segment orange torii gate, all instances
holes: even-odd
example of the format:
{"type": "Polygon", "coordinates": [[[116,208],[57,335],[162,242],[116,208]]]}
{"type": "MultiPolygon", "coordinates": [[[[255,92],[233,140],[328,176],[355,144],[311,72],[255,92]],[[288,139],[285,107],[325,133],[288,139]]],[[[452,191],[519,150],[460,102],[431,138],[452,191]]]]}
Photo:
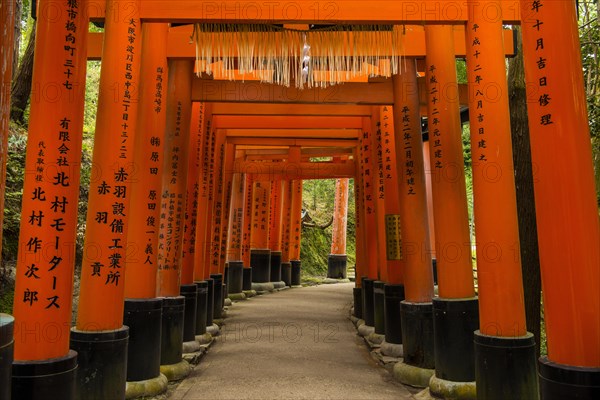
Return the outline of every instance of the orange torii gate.
{"type": "MultiPolygon", "coordinates": [[[[594,392],[600,365],[599,329],[599,232],[582,85],[574,6],[569,2],[542,0],[464,2],[396,1],[374,0],[367,6],[355,0],[322,3],[304,0],[272,4],[237,0],[201,4],[188,0],[107,1],[99,3],[81,0],[76,5],[40,0],[38,25],[49,33],[38,40],[33,77],[41,83],[58,82],[77,96],[61,96],[57,103],[45,97],[32,102],[27,163],[41,176],[26,175],[23,210],[31,210],[32,223],[23,222],[15,296],[16,334],[13,397],[44,398],[38,388],[48,384],[48,369],[62,378],[52,389],[64,399],[73,399],[75,356],[69,349],[69,330],[60,335],[60,343],[50,343],[47,336],[30,347],[36,323],[59,320],[61,329],[68,326],[74,262],[71,249],[42,256],[36,254],[46,242],[56,250],[74,234],[77,169],[63,163],[77,162],[77,136],[81,134],[82,96],[86,32],[70,30],[69,26],[86,26],[88,15],[93,21],[106,18],[101,89],[94,161],[101,169],[98,182],[92,184],[90,200],[77,327],[71,333],[71,347],[79,350],[80,382],[87,381],[91,355],[99,355],[98,344],[112,343],[96,380],[83,386],[86,398],[122,397],[124,389],[127,330],[123,325],[123,267],[127,255],[121,238],[128,239],[130,173],[124,160],[133,160],[137,115],[130,87],[139,84],[141,25],[155,22],[197,22],[242,23],[257,19],[274,23],[351,23],[424,24],[429,32],[445,29],[445,36],[432,37],[435,41],[456,35],[442,24],[467,26],[465,52],[470,62],[471,112],[488,109],[490,99],[477,99],[477,84],[497,78],[504,82],[499,63],[502,23],[519,23],[522,9],[527,79],[537,91],[529,115],[532,128],[532,154],[541,174],[535,184],[548,334],[549,358],[541,361],[542,393],[546,398],[564,398],[569,391],[594,392]],[[52,155],[56,147],[61,164],[49,168],[36,160],[52,155]],[[42,135],[49,126],[56,126],[55,116],[64,117],[57,137],[42,135]],[[57,201],[56,209],[34,209],[43,198],[57,201]],[[58,7],[60,18],[51,20],[48,7],[58,7]],[[113,100],[112,84],[117,82],[117,103],[113,100]],[[576,208],[571,204],[574,197],[582,204],[576,208]]],[[[495,220],[485,199],[509,199],[514,188],[508,179],[496,185],[488,184],[490,164],[506,165],[503,176],[512,175],[506,131],[506,114],[503,110],[496,125],[484,120],[472,133],[472,143],[477,143],[478,169],[474,184],[478,232],[477,255],[482,258],[479,313],[481,324],[474,347],[477,390],[480,398],[538,397],[531,337],[525,332],[518,262],[504,263],[510,250],[503,244],[515,240],[514,207],[510,201],[501,204],[503,235],[498,240],[489,222],[495,220]],[[489,255],[497,242],[504,257],[489,255]],[[517,323],[512,330],[505,329],[513,318],[517,323]],[[498,133],[488,138],[488,127],[498,133]]],[[[404,99],[396,97],[390,82],[355,82],[330,89],[283,89],[263,84],[232,84],[196,78],[191,84],[191,101],[224,101],[393,105],[395,117],[404,99]],[[248,95],[248,88],[261,88],[258,94],[248,95]]],[[[405,287],[416,302],[408,306],[411,312],[425,307],[431,296],[430,264],[411,263],[407,253],[405,287]]],[[[299,259],[301,180],[293,180],[290,249],[293,283],[298,282],[293,263],[299,259]]],[[[472,293],[461,265],[459,283],[440,262],[440,294],[452,299],[465,299],[472,293]]],[[[443,395],[443,381],[457,378],[443,375],[445,365],[460,365],[464,360],[444,360],[449,354],[438,345],[435,350],[436,378],[430,390],[443,395]]],[[[279,145],[348,146],[346,138],[324,139],[320,136],[277,139],[279,145]]],[[[433,135],[430,150],[433,169],[446,163],[448,132],[440,132],[442,149],[436,149],[433,135]]],[[[377,246],[366,233],[377,215],[362,216],[361,247],[374,252],[377,246]]],[[[226,139],[229,145],[272,144],[274,137],[237,137],[226,139]]],[[[366,150],[355,159],[354,172],[371,168],[366,150]]],[[[444,237],[448,228],[439,218],[439,198],[437,194],[436,237],[444,237]]],[[[423,316],[416,311],[401,326],[408,333],[423,316]]],[[[360,271],[369,271],[370,278],[380,278],[376,257],[360,271]]],[[[195,265],[201,272],[194,279],[207,279],[211,269],[195,265]]],[[[426,226],[422,197],[417,205],[422,226],[426,226]]],[[[420,231],[417,246],[425,246],[429,238],[420,231]]],[[[430,96],[430,128],[436,104],[430,96]]],[[[369,130],[368,115],[361,115],[365,132],[369,130]]],[[[361,204],[369,208],[364,189],[361,204]]],[[[4,39],[3,64],[9,41],[4,39]]],[[[427,85],[434,84],[428,67],[427,85]]],[[[419,91],[413,87],[410,99],[415,99],[419,91]]],[[[442,52],[431,50],[433,57],[442,57],[442,52]]],[[[403,233],[412,228],[402,221],[403,233]]],[[[358,185],[368,189],[362,176],[358,185]]],[[[446,61],[456,54],[443,54],[446,61]]],[[[452,86],[453,76],[445,79],[452,86]]]]}

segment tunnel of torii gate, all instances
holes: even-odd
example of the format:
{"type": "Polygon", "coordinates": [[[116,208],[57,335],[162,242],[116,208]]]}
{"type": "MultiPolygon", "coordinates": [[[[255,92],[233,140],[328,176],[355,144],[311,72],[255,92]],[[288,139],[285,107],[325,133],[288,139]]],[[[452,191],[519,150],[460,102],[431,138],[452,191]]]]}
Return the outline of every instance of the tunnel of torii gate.
{"type": "MultiPolygon", "coordinates": [[[[256,294],[300,285],[302,181],[312,179],[336,179],[332,245],[328,268],[328,279],[346,280],[346,233],[349,187],[353,183],[356,209],[356,255],[353,318],[360,321],[359,333],[380,341],[383,354],[404,357],[393,369],[401,383],[426,388],[437,398],[520,399],[600,399],[600,235],[574,2],[542,0],[392,1],[336,1],[252,2],[243,0],[214,2],[146,0],[66,1],[38,0],[33,86],[49,92],[31,97],[31,104],[13,316],[1,315],[0,399],[122,399],[136,386],[140,396],[164,392],[167,380],[179,380],[191,370],[181,354],[195,351],[217,333],[225,299],[241,300],[256,294]],[[515,54],[515,37],[502,24],[521,25],[528,96],[528,109],[548,354],[536,361],[534,337],[526,329],[505,60],[515,54]],[[86,59],[102,61],[93,156],[94,175],[90,186],[77,318],[71,323],[85,82],[86,59]],[[471,244],[464,175],[461,122],[470,120],[476,242],[471,244]],[[466,58],[468,84],[457,85],[455,58],[466,58]],[[477,288],[473,279],[472,245],[477,253],[477,288]],[[88,33],[89,21],[104,27],[103,33],[88,33]],[[422,117],[427,119],[427,134],[423,136],[422,117]]],[[[12,47],[11,28],[2,37],[2,87],[10,87],[12,47]]],[[[2,170],[5,175],[9,91],[1,90],[2,170]]],[[[2,27],[13,27],[13,2],[0,2],[2,27]]]]}

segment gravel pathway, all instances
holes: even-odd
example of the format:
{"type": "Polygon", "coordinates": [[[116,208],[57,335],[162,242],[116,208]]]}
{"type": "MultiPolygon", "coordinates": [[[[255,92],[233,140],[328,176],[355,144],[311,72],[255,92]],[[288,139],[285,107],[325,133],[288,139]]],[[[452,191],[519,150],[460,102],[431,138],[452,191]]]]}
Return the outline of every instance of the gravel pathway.
{"type": "Polygon", "coordinates": [[[228,316],[221,335],[205,357],[188,378],[179,385],[170,398],[191,400],[204,399],[414,399],[407,389],[395,382],[387,372],[375,363],[347,316],[352,300],[353,283],[316,286],[286,290],[281,292],[255,297],[249,300],[235,303],[228,311],[228,316]]]}

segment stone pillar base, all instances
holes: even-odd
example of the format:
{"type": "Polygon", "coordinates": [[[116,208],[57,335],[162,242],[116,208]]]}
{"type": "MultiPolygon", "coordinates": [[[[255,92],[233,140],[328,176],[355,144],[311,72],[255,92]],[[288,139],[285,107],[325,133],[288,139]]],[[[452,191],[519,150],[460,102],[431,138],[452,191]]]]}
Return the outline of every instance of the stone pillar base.
{"type": "Polygon", "coordinates": [[[570,399],[596,399],[600,398],[600,368],[587,368],[568,366],[552,362],[545,357],[540,357],[539,362],[540,388],[542,399],[547,400],[570,399]]]}
{"type": "Polygon", "coordinates": [[[207,344],[213,341],[213,336],[209,333],[207,332],[201,335],[197,335],[195,338],[196,341],[201,345],[207,344]]]}
{"type": "Polygon", "coordinates": [[[0,314],[0,399],[11,399],[11,390],[12,368],[13,360],[14,342],[13,338],[14,318],[7,314],[0,314]]]}
{"type": "Polygon", "coordinates": [[[524,337],[500,337],[483,335],[478,329],[474,334],[477,395],[478,400],[530,399],[535,400],[539,398],[538,379],[536,364],[535,340],[532,334],[528,332],[524,337]]]}
{"type": "Polygon", "coordinates": [[[401,344],[390,343],[384,340],[381,344],[381,353],[386,356],[398,358],[403,358],[403,345],[401,344]]]}
{"type": "MultiPolygon", "coordinates": [[[[45,400],[49,398],[49,394],[58,399],[65,400],[75,400],[77,391],[76,381],[77,371],[77,360],[78,354],[72,350],[66,356],[50,360],[36,361],[18,361],[13,363],[12,370],[12,399],[45,400]]],[[[125,377],[125,368],[122,368],[123,379],[125,377]]],[[[125,382],[123,382],[123,393],[124,391],[125,382]]],[[[126,356],[126,350],[122,355],[126,356]]],[[[7,385],[10,389],[11,384],[7,385]]],[[[120,393],[121,397],[125,394],[120,393]]],[[[121,392],[118,387],[117,391],[121,392]]],[[[95,399],[99,397],[92,397],[95,399]]]]}
{"type": "Polygon", "coordinates": [[[285,289],[286,285],[285,282],[281,281],[275,281],[277,282],[272,282],[274,286],[274,289],[278,290],[285,289]]]}
{"type": "Polygon", "coordinates": [[[196,284],[180,285],[180,294],[185,297],[184,316],[184,320],[183,341],[193,341],[196,333],[197,305],[198,287],[196,284]]]}
{"type": "Polygon", "coordinates": [[[201,347],[199,343],[195,340],[191,341],[189,341],[183,342],[182,347],[182,353],[193,353],[199,351],[201,347]]]}
{"type": "Polygon", "coordinates": [[[127,381],[140,382],[156,378],[159,374],[160,358],[162,307],[162,298],[155,298],[153,299],[126,299],[124,303],[124,317],[123,324],[129,327],[129,338],[127,360],[127,381]]]}
{"type": "Polygon", "coordinates": [[[197,286],[197,293],[196,316],[196,328],[195,335],[201,335],[206,333],[207,319],[208,290],[208,282],[204,281],[194,282],[197,286]]]}
{"type": "Polygon", "coordinates": [[[243,288],[243,261],[229,261],[229,274],[227,284],[229,294],[230,293],[238,293],[242,292],[243,288]]]}
{"type": "MultiPolygon", "coordinates": [[[[71,328],[70,347],[76,352],[79,366],[77,372],[77,391],[79,398],[92,400],[115,399],[124,398],[127,375],[127,360],[129,333],[129,327],[123,326],[115,331],[80,331],[75,328],[71,328]]],[[[15,392],[12,397],[15,398],[15,392]]]]}
{"type": "Polygon", "coordinates": [[[343,254],[344,255],[336,254],[330,254],[328,257],[328,268],[327,277],[335,279],[347,279],[347,255],[343,254]]]}
{"type": "Polygon", "coordinates": [[[384,309],[385,331],[386,343],[400,345],[402,344],[402,324],[400,307],[401,309],[401,303],[405,298],[403,285],[395,284],[386,284],[384,287],[384,300],[385,304],[384,309]]]}
{"type": "Polygon", "coordinates": [[[475,382],[474,332],[479,326],[479,316],[478,299],[474,297],[456,299],[436,298],[432,299],[433,309],[435,364],[437,378],[445,381],[464,382],[475,382]]]}
{"type": "Polygon", "coordinates": [[[353,316],[359,319],[363,319],[362,302],[362,289],[358,287],[354,287],[356,288],[353,288],[353,316]]]}
{"type": "Polygon", "coordinates": [[[432,303],[412,303],[405,301],[401,301],[402,337],[404,362],[408,365],[427,370],[434,370],[435,366],[433,331],[432,303]]]}
{"type": "Polygon", "coordinates": [[[374,314],[374,321],[375,333],[381,335],[385,335],[385,299],[384,290],[385,282],[381,281],[374,281],[373,284],[373,292],[374,314]]]}
{"type": "Polygon", "coordinates": [[[214,295],[213,304],[213,319],[222,319],[223,301],[223,294],[224,296],[223,287],[223,274],[211,274],[210,276],[214,282],[214,286],[213,297],[214,295]]]}
{"type": "Polygon", "coordinates": [[[427,369],[414,366],[401,362],[395,364],[393,368],[393,375],[396,380],[407,385],[419,388],[424,388],[428,387],[430,379],[434,375],[435,371],[434,369],[427,369]]]}
{"type": "Polygon", "coordinates": [[[345,283],[349,283],[350,281],[350,280],[346,278],[342,279],[326,278],[321,282],[324,284],[332,284],[345,283]]]}
{"type": "Polygon", "coordinates": [[[301,261],[299,260],[292,260],[290,261],[291,265],[291,283],[292,287],[299,286],[301,285],[301,261]]]}
{"type": "Polygon", "coordinates": [[[162,374],[165,375],[169,382],[175,381],[179,381],[185,378],[189,375],[191,371],[191,367],[189,363],[182,359],[179,363],[166,365],[161,365],[160,369],[162,374]]]}
{"type": "Polygon", "coordinates": [[[434,374],[431,378],[429,384],[429,390],[433,396],[444,399],[461,400],[477,400],[476,386],[475,382],[458,382],[440,379],[434,374]]]}
{"type": "Polygon", "coordinates": [[[385,336],[381,334],[374,332],[366,337],[366,338],[372,345],[376,345],[379,346],[384,342],[385,338],[385,336]]]}
{"type": "Polygon", "coordinates": [[[374,313],[373,284],[374,280],[363,276],[361,285],[362,293],[362,314],[365,324],[369,325],[374,327],[375,322],[374,313]]]}
{"type": "Polygon", "coordinates": [[[364,323],[358,326],[358,334],[361,336],[366,337],[374,333],[375,329],[373,326],[370,326],[365,323],[364,323]]]}
{"type": "Polygon", "coordinates": [[[161,373],[157,377],[141,381],[126,382],[126,390],[125,399],[135,399],[143,397],[153,397],[166,392],[168,385],[168,380],[166,376],[161,373]]]}
{"type": "Polygon", "coordinates": [[[211,326],[207,327],[207,333],[214,337],[219,335],[220,333],[220,327],[216,324],[213,323],[211,326]]]}
{"type": "Polygon", "coordinates": [[[286,286],[291,286],[291,263],[289,262],[282,262],[281,267],[281,280],[285,282],[286,286]]]}
{"type": "Polygon", "coordinates": [[[278,282],[282,280],[282,276],[281,261],[282,251],[272,251],[270,257],[270,277],[269,282],[278,282]]]}
{"type": "Polygon", "coordinates": [[[245,293],[241,292],[242,293],[230,293],[228,298],[232,301],[237,301],[246,300],[247,297],[245,293]]]}
{"type": "Polygon", "coordinates": [[[271,251],[268,249],[250,249],[250,263],[252,271],[251,278],[253,283],[262,283],[269,282],[271,273],[271,258],[271,251]]]}
{"type": "Polygon", "coordinates": [[[261,283],[253,282],[252,285],[252,290],[253,290],[258,294],[263,294],[268,292],[272,292],[275,288],[273,283],[271,282],[267,282],[261,283]]]}
{"type": "Polygon", "coordinates": [[[160,365],[172,365],[180,362],[182,358],[183,328],[184,322],[184,315],[185,299],[182,295],[175,297],[167,297],[163,299],[162,321],[161,344],[161,350],[160,365]]]}

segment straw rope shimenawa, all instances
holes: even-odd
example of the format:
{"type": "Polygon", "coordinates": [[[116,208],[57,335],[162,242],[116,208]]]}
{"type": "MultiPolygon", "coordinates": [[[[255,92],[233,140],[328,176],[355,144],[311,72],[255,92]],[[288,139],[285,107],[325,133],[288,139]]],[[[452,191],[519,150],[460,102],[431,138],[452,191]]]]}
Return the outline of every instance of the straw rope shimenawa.
{"type": "Polygon", "coordinates": [[[191,38],[196,44],[196,71],[198,75],[205,73],[210,75],[215,74],[229,80],[235,80],[237,74],[248,74],[262,82],[278,84],[288,87],[293,85],[299,89],[334,85],[364,75],[389,77],[402,69],[404,30],[402,26],[384,25],[344,25],[318,26],[308,30],[289,29],[280,25],[256,24],[196,24],[191,38]]]}

